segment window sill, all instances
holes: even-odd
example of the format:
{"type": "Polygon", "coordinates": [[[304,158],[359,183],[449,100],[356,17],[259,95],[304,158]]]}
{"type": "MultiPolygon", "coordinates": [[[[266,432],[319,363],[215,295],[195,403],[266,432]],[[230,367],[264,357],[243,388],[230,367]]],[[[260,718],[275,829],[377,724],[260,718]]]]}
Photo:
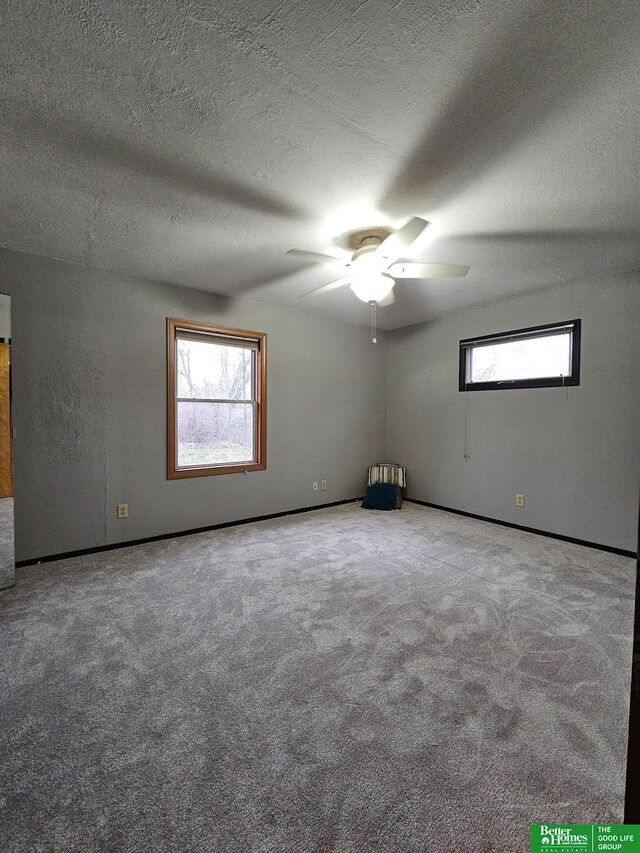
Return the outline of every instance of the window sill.
{"type": "Polygon", "coordinates": [[[464,384],[460,382],[459,391],[470,391],[495,390],[512,389],[541,388],[549,388],[579,386],[579,380],[571,377],[560,378],[556,377],[545,378],[526,380],[508,380],[492,382],[481,382],[464,384]]]}
{"type": "Polygon", "coordinates": [[[237,474],[244,474],[250,472],[262,470],[266,470],[266,463],[248,463],[244,464],[217,466],[208,466],[184,468],[177,468],[169,471],[167,475],[168,480],[178,479],[236,473],[237,474]]]}

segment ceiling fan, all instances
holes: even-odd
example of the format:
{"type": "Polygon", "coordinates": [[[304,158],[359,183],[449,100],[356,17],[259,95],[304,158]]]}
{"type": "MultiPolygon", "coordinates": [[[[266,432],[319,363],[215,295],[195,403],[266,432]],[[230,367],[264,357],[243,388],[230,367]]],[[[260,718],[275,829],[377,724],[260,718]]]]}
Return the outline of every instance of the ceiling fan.
{"type": "Polygon", "coordinates": [[[393,287],[398,279],[460,278],[465,276],[470,268],[466,265],[424,263],[399,261],[429,224],[426,220],[414,216],[394,232],[387,228],[374,227],[353,232],[346,236],[346,246],[354,251],[350,261],[346,261],[344,257],[334,255],[291,249],[287,254],[317,263],[340,263],[346,267],[346,276],[310,291],[302,296],[316,296],[349,285],[356,296],[364,302],[384,307],[394,303],[393,287]]]}

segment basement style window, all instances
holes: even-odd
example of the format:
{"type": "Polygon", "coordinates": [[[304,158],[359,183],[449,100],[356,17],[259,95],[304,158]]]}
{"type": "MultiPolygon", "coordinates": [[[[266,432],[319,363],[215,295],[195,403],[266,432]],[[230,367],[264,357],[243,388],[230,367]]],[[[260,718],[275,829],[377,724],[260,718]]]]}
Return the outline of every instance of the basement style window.
{"type": "Polygon", "coordinates": [[[474,338],[460,341],[459,360],[459,391],[549,387],[579,385],[580,373],[580,330],[581,320],[569,321],[474,338]]]}
{"type": "Polygon", "coordinates": [[[167,425],[167,463],[169,479],[261,470],[266,469],[266,334],[258,332],[225,328],[199,323],[167,318],[167,376],[168,398],[167,425]]]}

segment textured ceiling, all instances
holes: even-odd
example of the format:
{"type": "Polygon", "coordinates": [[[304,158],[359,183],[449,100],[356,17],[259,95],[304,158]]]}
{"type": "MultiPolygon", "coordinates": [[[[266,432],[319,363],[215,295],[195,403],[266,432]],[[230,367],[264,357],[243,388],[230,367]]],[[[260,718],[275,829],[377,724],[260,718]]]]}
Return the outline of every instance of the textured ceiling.
{"type": "Polygon", "coordinates": [[[308,267],[284,254],[288,248],[330,249],[335,238],[350,228],[383,223],[398,225],[413,214],[430,219],[434,228],[415,245],[415,259],[471,264],[467,279],[398,283],[396,304],[379,312],[380,325],[389,329],[550,284],[640,268],[640,18],[637,0],[395,0],[335,0],[319,3],[267,0],[41,0],[5,0],[0,10],[0,245],[96,267],[226,294],[296,305],[367,324],[369,308],[346,289],[303,301],[299,295],[340,275],[330,268],[308,267]]]}

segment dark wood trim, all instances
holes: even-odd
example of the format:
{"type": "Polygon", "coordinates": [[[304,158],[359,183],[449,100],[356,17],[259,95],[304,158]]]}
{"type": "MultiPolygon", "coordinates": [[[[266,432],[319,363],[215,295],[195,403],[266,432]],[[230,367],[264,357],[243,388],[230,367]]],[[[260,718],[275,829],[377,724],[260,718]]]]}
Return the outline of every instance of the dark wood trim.
{"type": "Polygon", "coordinates": [[[571,384],[579,385],[580,383],[581,346],[581,319],[578,318],[573,321],[574,327],[572,337],[571,370],[571,377],[572,381],[571,384]]]}
{"type": "Polygon", "coordinates": [[[459,391],[485,391],[511,389],[551,388],[576,386],[580,384],[579,381],[571,377],[560,378],[556,377],[547,377],[543,378],[524,380],[506,380],[502,381],[465,384],[463,379],[463,387],[459,387],[459,391]]]}
{"type": "Polygon", "coordinates": [[[628,742],[626,776],[625,803],[624,820],[625,824],[640,824],[640,508],[639,510],[638,546],[639,554],[636,572],[634,633],[633,643],[630,703],[628,742]]]}
{"type": "Polygon", "coordinates": [[[502,332],[473,337],[461,340],[460,343],[466,345],[496,339],[515,337],[536,337],[540,333],[551,332],[552,330],[581,323],[578,318],[573,320],[556,322],[502,332]]]}
{"type": "Polygon", "coordinates": [[[459,391],[473,391],[515,389],[561,387],[578,386],[580,381],[581,323],[580,318],[573,320],[543,325],[461,340],[459,344],[459,391]],[[519,380],[508,380],[485,382],[467,383],[467,357],[470,345],[486,340],[507,341],[516,337],[524,340],[538,337],[547,330],[551,330],[563,326],[572,326],[571,375],[566,377],[548,377],[519,380]]]}
{"type": "Polygon", "coordinates": [[[356,502],[361,502],[364,498],[362,496],[316,505],[290,509],[285,511],[251,517],[179,531],[132,540],[53,554],[15,562],[16,568],[22,568],[50,562],[108,551],[116,550],[195,534],[238,526],[294,515],[310,512],[356,502]]]}
{"type": "Polygon", "coordinates": [[[468,350],[462,347],[463,341],[460,341],[459,348],[459,391],[466,391],[467,364],[468,360],[468,350]]]}
{"type": "Polygon", "coordinates": [[[442,511],[448,512],[486,522],[527,532],[546,537],[579,545],[590,548],[631,558],[637,558],[636,552],[572,537],[493,518],[421,500],[407,497],[406,501],[442,511]]]}
{"type": "Polygon", "coordinates": [[[267,376],[266,363],[267,337],[265,333],[242,329],[223,327],[205,323],[167,317],[167,480],[179,479],[235,473],[245,473],[267,469],[267,376]],[[257,364],[257,416],[256,461],[242,464],[180,468],[176,467],[176,426],[177,416],[175,363],[176,351],[176,329],[185,329],[190,331],[251,339],[258,341],[257,364]]]}

